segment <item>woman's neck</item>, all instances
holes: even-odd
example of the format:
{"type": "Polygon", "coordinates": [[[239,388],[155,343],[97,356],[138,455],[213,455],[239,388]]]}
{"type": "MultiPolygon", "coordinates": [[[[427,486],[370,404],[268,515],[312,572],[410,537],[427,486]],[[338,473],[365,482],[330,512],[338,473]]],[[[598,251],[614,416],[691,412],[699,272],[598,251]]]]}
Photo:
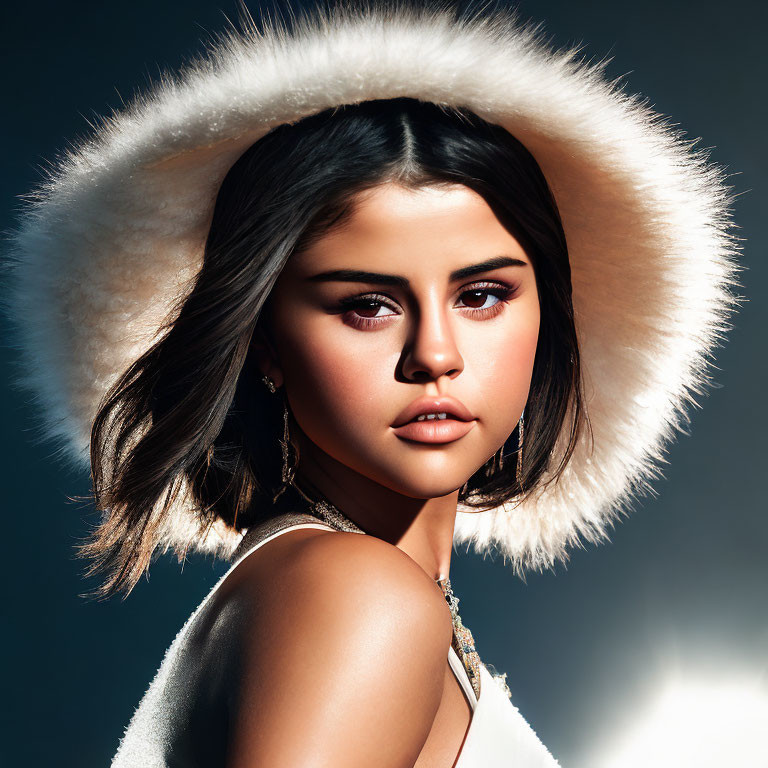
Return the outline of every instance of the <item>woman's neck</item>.
{"type": "Polygon", "coordinates": [[[316,452],[303,451],[300,466],[295,479],[295,485],[312,499],[318,495],[329,502],[365,532],[390,543],[409,555],[433,580],[449,577],[458,495],[458,490],[444,497],[428,499],[416,499],[405,496],[381,485],[325,455],[318,456],[316,452]]]}

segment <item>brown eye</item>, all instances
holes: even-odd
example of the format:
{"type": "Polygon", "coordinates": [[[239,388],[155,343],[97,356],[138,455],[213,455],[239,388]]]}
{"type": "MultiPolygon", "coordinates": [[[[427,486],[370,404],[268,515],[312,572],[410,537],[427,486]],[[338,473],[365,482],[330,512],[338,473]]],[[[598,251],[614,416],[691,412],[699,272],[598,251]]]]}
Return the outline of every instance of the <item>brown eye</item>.
{"type": "Polygon", "coordinates": [[[372,330],[387,323],[388,319],[399,314],[395,305],[389,304],[391,300],[383,296],[379,299],[378,294],[369,296],[356,296],[344,299],[339,302],[342,318],[346,324],[359,329],[372,330]]]}
{"type": "Polygon", "coordinates": [[[471,308],[481,308],[485,303],[490,292],[487,290],[478,289],[469,291],[462,294],[462,300],[465,305],[471,308]]]}
{"type": "Polygon", "coordinates": [[[356,304],[355,305],[355,312],[364,317],[375,317],[382,306],[381,302],[373,300],[363,300],[356,304]]]}
{"type": "Polygon", "coordinates": [[[490,319],[503,310],[506,303],[516,292],[516,287],[493,283],[484,283],[462,291],[459,297],[460,305],[465,310],[464,314],[479,319],[490,319]]]}

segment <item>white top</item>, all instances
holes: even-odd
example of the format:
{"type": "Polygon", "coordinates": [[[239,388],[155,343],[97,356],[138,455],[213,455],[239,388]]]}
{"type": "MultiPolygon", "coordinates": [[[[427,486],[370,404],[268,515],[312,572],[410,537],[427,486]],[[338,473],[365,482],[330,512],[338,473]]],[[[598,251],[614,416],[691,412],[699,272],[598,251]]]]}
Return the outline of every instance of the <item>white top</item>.
{"type": "Polygon", "coordinates": [[[451,646],[448,660],[453,671],[471,703],[473,714],[463,747],[454,768],[499,768],[513,766],[517,768],[552,768],[559,765],[515,706],[484,665],[480,662],[480,698],[476,699],[471,683],[462,663],[451,646]]]}
{"type": "MultiPolygon", "coordinates": [[[[159,669],[130,720],[111,764],[112,768],[210,768],[223,764],[226,741],[225,707],[210,706],[217,696],[225,695],[223,688],[218,689],[216,676],[208,673],[203,687],[201,673],[206,664],[200,653],[202,641],[216,631],[216,626],[207,621],[203,610],[224,581],[244,559],[272,539],[287,531],[302,528],[336,529],[318,521],[288,524],[262,539],[244,552],[218,581],[185,623],[166,652],[159,669]],[[219,709],[222,718],[217,721],[211,714],[219,709]]],[[[476,697],[465,669],[453,648],[449,648],[448,660],[471,705],[473,712],[469,728],[455,768],[499,768],[513,765],[517,768],[553,768],[559,764],[551,755],[487,669],[481,662],[481,696],[476,697]]]]}

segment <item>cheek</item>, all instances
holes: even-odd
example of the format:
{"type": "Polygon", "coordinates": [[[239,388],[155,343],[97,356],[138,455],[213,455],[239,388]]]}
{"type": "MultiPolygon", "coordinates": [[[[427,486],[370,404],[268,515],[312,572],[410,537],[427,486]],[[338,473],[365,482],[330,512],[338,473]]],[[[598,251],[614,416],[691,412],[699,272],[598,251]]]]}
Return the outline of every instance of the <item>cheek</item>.
{"type": "Polygon", "coordinates": [[[467,351],[464,355],[465,372],[470,371],[477,405],[484,413],[484,427],[492,442],[501,444],[514,429],[527,401],[539,335],[539,316],[537,307],[529,311],[518,313],[501,327],[473,336],[473,343],[465,345],[467,351]]]}
{"type": "Polygon", "coordinates": [[[337,455],[357,448],[366,441],[366,427],[370,426],[368,439],[385,423],[396,415],[397,404],[390,406],[393,377],[398,355],[386,333],[362,332],[349,329],[333,315],[322,321],[304,326],[299,333],[285,335],[283,342],[283,352],[280,356],[293,413],[302,428],[315,443],[337,455]]]}

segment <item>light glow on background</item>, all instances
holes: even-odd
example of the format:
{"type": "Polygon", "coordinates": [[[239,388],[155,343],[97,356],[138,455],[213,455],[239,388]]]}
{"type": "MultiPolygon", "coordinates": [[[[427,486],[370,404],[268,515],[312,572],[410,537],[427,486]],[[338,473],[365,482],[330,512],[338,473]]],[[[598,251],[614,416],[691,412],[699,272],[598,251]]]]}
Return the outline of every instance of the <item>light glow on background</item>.
{"type": "Polygon", "coordinates": [[[722,768],[768,768],[768,686],[765,679],[753,676],[712,681],[711,674],[700,680],[675,677],[660,685],[658,695],[648,702],[647,707],[629,718],[630,726],[595,764],[603,768],[722,768]]]}

